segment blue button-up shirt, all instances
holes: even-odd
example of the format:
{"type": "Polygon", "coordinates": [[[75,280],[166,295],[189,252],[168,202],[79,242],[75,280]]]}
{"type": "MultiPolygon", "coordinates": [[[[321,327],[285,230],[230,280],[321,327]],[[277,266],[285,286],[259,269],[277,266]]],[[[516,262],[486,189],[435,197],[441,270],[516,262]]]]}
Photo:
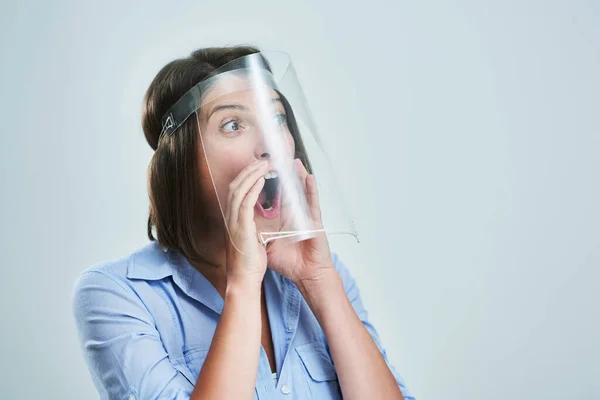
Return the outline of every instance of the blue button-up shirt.
{"type": "MultiPolygon", "coordinates": [[[[84,355],[96,387],[102,399],[189,399],[208,351],[223,308],[223,299],[214,286],[179,253],[174,251],[164,252],[156,242],[151,242],[129,256],[119,260],[97,264],[84,271],[75,285],[73,296],[74,314],[84,355]]],[[[295,285],[288,279],[268,268],[264,278],[264,290],[275,355],[277,376],[273,376],[267,356],[262,345],[255,388],[255,399],[342,399],[333,362],[325,336],[317,320],[295,285]]],[[[401,377],[390,364],[374,327],[368,320],[358,289],[348,270],[334,254],[333,260],[354,309],[380,350],[406,399],[413,399],[401,377]]]]}

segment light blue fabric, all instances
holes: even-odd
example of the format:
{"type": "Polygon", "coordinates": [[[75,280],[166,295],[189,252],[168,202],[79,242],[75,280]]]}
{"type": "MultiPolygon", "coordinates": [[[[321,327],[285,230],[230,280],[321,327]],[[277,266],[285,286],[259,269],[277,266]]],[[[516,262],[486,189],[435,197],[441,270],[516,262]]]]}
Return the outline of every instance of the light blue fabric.
{"type": "MultiPolygon", "coordinates": [[[[164,252],[156,242],[151,242],[128,257],[119,260],[97,264],[84,271],[75,285],[73,295],[74,314],[85,359],[101,399],[189,399],[207,353],[223,307],[223,299],[209,281],[189,264],[177,251],[164,252]]],[[[277,381],[275,386],[266,354],[262,346],[255,389],[255,399],[341,399],[341,394],[330,352],[321,327],[295,285],[289,280],[268,268],[264,278],[265,295],[272,334],[277,372],[277,381]]],[[[367,312],[363,307],[358,288],[348,270],[334,254],[333,260],[353,307],[390,365],[374,327],[367,321],[367,312]]],[[[406,399],[413,399],[399,374],[389,365],[406,399]]]]}

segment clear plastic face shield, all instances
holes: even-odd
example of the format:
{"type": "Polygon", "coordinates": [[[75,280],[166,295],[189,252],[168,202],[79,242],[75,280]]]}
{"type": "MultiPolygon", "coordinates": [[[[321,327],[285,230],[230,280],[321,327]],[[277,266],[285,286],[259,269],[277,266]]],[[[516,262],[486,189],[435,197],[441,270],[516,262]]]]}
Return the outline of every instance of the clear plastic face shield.
{"type": "Polygon", "coordinates": [[[322,234],[348,234],[358,236],[339,192],[328,160],[318,136],[302,90],[288,55],[284,53],[257,53],[234,60],[223,66],[188,91],[163,117],[163,135],[172,135],[187,119],[193,119],[198,126],[202,169],[208,173],[225,226],[235,247],[237,246],[229,228],[228,205],[236,179],[244,169],[257,160],[268,160],[268,171],[264,176],[265,182],[254,208],[254,218],[258,240],[265,245],[276,240],[291,244],[322,234]],[[307,189],[307,177],[310,173],[314,175],[317,191],[307,189]]]}

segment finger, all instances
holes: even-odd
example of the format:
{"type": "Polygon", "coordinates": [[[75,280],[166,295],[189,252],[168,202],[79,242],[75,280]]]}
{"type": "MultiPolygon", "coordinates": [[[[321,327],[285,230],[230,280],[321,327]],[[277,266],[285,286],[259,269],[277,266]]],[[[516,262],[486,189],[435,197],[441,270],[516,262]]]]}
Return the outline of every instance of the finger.
{"type": "Polygon", "coordinates": [[[227,201],[229,205],[234,191],[247,176],[251,174],[255,171],[260,168],[265,168],[268,164],[268,160],[257,160],[244,168],[229,185],[229,192],[227,201]]]}
{"type": "Polygon", "coordinates": [[[296,158],[294,161],[295,167],[299,175],[304,187],[306,178],[308,175],[308,173],[304,165],[300,159],[296,158]]]}
{"type": "Polygon", "coordinates": [[[239,218],[239,209],[242,202],[248,193],[258,180],[264,177],[268,169],[268,164],[264,164],[264,165],[251,171],[250,173],[246,175],[242,181],[238,183],[238,186],[230,189],[231,194],[231,198],[229,206],[230,214],[229,221],[232,223],[237,223],[239,218]]]}
{"type": "Polygon", "coordinates": [[[308,173],[302,162],[298,157],[294,161],[294,165],[299,176],[302,188],[306,191],[306,178],[308,175],[308,173]]]}
{"type": "Polygon", "coordinates": [[[294,161],[305,191],[308,203],[311,216],[314,220],[320,223],[321,221],[321,216],[320,205],[318,196],[318,192],[316,182],[314,175],[309,175],[308,172],[303,164],[300,159],[295,159],[294,161]]]}
{"type": "Polygon", "coordinates": [[[316,181],[315,177],[311,173],[306,179],[306,191],[310,210],[312,218],[321,225],[322,219],[319,197],[318,196],[318,190],[316,181]]]}
{"type": "Polygon", "coordinates": [[[255,170],[262,167],[264,165],[268,165],[268,160],[256,160],[244,168],[240,172],[230,184],[229,183],[228,204],[229,204],[234,189],[239,186],[240,182],[241,182],[250,174],[255,170]]]}
{"type": "Polygon", "coordinates": [[[242,226],[248,227],[253,222],[254,216],[254,207],[263,188],[266,181],[264,177],[260,177],[257,182],[253,185],[241,204],[239,214],[239,221],[242,226]]]}

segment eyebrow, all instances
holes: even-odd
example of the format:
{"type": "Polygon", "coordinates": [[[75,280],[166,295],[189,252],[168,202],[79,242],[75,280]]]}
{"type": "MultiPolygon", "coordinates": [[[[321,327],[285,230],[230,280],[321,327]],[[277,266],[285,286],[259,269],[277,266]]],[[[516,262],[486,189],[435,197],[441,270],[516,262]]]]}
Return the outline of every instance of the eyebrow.
{"type": "Polygon", "coordinates": [[[244,106],[239,104],[226,104],[224,105],[219,105],[214,107],[211,111],[207,119],[207,120],[210,119],[213,114],[219,111],[229,109],[241,110],[244,111],[248,109],[244,106]]]}
{"type": "Polygon", "coordinates": [[[283,103],[281,99],[282,98],[277,97],[276,98],[272,98],[271,101],[273,103],[277,103],[277,102],[281,104],[283,107],[283,103]]]}
{"type": "MultiPolygon", "coordinates": [[[[219,105],[214,107],[209,114],[207,120],[209,120],[213,114],[219,111],[230,109],[245,111],[247,111],[247,107],[243,105],[239,104],[225,104],[223,105],[219,105]]],[[[280,103],[283,107],[283,103],[279,97],[271,99],[271,103],[280,103]]]]}

